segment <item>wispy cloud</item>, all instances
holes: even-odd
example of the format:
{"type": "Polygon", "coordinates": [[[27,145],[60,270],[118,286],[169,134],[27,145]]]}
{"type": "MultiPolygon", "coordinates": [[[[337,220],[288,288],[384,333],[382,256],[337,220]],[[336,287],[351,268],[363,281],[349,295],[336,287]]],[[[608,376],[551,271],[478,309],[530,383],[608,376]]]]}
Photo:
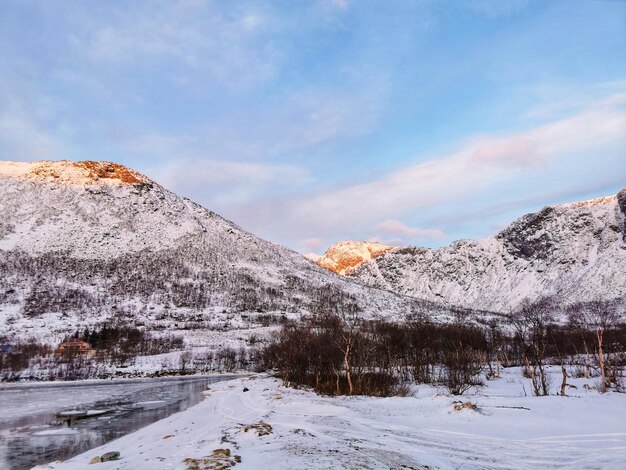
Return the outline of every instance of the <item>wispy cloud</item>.
{"type": "Polygon", "coordinates": [[[189,80],[208,79],[220,81],[223,85],[236,86],[261,82],[272,76],[280,58],[267,28],[267,19],[259,8],[245,7],[230,16],[222,9],[217,8],[207,1],[179,1],[165,3],[165,7],[155,8],[150,4],[136,5],[132,8],[117,11],[108,23],[89,32],[86,37],[75,37],[74,43],[76,47],[83,50],[86,57],[97,63],[121,66],[154,66],[160,60],[175,61],[177,72],[171,78],[187,85],[189,80]],[[190,67],[187,71],[180,66],[190,67]]]}
{"type": "Polygon", "coordinates": [[[306,183],[310,177],[304,169],[291,165],[199,159],[179,159],[175,164],[171,163],[156,168],[151,171],[151,175],[163,185],[182,194],[191,195],[223,206],[234,205],[253,201],[256,197],[269,191],[276,192],[306,183]]]}
{"type": "Polygon", "coordinates": [[[406,240],[408,239],[414,241],[421,239],[426,239],[439,240],[444,237],[444,233],[438,229],[415,227],[411,227],[397,220],[389,219],[376,225],[375,230],[382,234],[393,236],[406,240]]]}
{"type": "Polygon", "coordinates": [[[583,86],[577,83],[565,80],[557,80],[552,78],[547,81],[539,81],[526,86],[523,94],[525,100],[531,104],[524,116],[529,119],[556,119],[564,117],[581,109],[597,106],[605,101],[604,105],[611,105],[612,100],[623,101],[621,96],[626,88],[626,80],[616,80],[583,86]]]}
{"type": "Polygon", "coordinates": [[[41,128],[41,126],[30,117],[22,113],[9,110],[0,110],[0,150],[4,158],[11,160],[34,160],[58,158],[61,153],[62,145],[59,140],[41,128]]]}
{"type": "Polygon", "coordinates": [[[567,159],[568,152],[579,151],[607,143],[625,141],[626,113],[622,108],[623,99],[615,96],[607,106],[607,100],[574,116],[523,132],[519,132],[506,136],[476,139],[454,153],[408,167],[369,182],[322,193],[297,203],[293,211],[308,220],[317,220],[329,227],[374,220],[406,213],[410,211],[458,198],[466,194],[487,189],[492,185],[514,177],[518,173],[548,164],[557,158],[567,159]]]}
{"type": "Polygon", "coordinates": [[[486,15],[490,17],[498,17],[511,15],[525,8],[529,4],[529,0],[508,0],[504,1],[500,0],[468,0],[463,4],[475,11],[486,15]]]}
{"type": "Polygon", "coordinates": [[[12,81],[4,80],[0,76],[0,87],[3,91],[0,101],[0,151],[4,159],[23,160],[32,160],[58,158],[62,153],[65,147],[64,142],[44,124],[52,112],[53,105],[51,100],[45,98],[23,84],[19,84],[12,81]]]}
{"type": "Polygon", "coordinates": [[[308,238],[301,241],[300,244],[306,248],[306,249],[317,252],[318,251],[323,248],[324,248],[324,242],[322,238],[318,237],[313,237],[315,238],[308,238]]]}
{"type": "Polygon", "coordinates": [[[344,10],[347,8],[348,8],[349,2],[349,0],[330,0],[330,4],[339,9],[344,10]]]}

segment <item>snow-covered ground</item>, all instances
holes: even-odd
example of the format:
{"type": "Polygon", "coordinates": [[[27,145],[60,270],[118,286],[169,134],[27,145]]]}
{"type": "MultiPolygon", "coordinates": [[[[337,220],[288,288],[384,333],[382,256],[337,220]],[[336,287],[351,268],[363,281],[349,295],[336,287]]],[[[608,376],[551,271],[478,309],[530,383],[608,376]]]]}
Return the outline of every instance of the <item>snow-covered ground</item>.
{"type": "MultiPolygon", "coordinates": [[[[611,392],[601,395],[594,388],[596,380],[572,379],[567,396],[531,397],[529,380],[523,378],[518,368],[504,370],[501,378],[459,398],[464,402],[471,401],[477,408],[454,409],[458,398],[447,395],[443,389],[430,386],[416,386],[412,397],[375,398],[367,397],[321,397],[309,391],[286,388],[276,379],[267,377],[243,378],[216,384],[201,404],[66,461],[38,467],[59,470],[84,469],[92,458],[110,451],[120,451],[121,460],[95,464],[97,469],[162,469],[217,468],[219,463],[228,463],[242,469],[395,468],[508,468],[594,468],[623,469],[626,461],[626,394],[611,392]]],[[[558,382],[558,371],[553,369],[555,389],[558,382]]]]}

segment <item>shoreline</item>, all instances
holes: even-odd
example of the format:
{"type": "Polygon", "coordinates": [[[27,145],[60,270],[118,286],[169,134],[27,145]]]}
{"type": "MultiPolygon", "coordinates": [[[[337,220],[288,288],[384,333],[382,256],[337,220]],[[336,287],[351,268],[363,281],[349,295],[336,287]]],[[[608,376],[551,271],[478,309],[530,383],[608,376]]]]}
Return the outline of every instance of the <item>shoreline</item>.
{"type": "Polygon", "coordinates": [[[120,377],[83,379],[63,381],[39,381],[35,380],[31,381],[0,382],[0,393],[4,390],[9,390],[35,388],[61,388],[66,386],[79,387],[83,386],[131,383],[137,383],[155,381],[188,380],[201,380],[206,378],[221,377],[233,377],[233,379],[250,375],[250,372],[245,373],[229,372],[230,373],[170,375],[154,376],[120,377]]]}

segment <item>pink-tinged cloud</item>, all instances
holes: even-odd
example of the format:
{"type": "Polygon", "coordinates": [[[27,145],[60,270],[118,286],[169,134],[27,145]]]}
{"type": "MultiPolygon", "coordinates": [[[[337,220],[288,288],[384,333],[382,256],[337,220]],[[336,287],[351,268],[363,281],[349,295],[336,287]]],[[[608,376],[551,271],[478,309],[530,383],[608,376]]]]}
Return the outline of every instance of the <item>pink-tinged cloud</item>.
{"type": "Polygon", "coordinates": [[[502,165],[507,166],[511,165],[518,166],[531,166],[540,164],[542,161],[537,154],[537,145],[526,137],[512,138],[499,141],[494,141],[478,147],[473,154],[473,158],[475,162],[488,165],[502,165]]]}
{"type": "Polygon", "coordinates": [[[301,241],[300,244],[308,249],[308,250],[313,251],[319,251],[324,245],[324,241],[320,238],[315,237],[313,238],[309,238],[301,241]]]}
{"type": "Polygon", "coordinates": [[[396,220],[389,219],[375,226],[376,230],[381,233],[402,238],[417,238],[424,239],[439,240],[443,238],[444,234],[441,230],[428,228],[412,227],[406,225],[396,220]]]}
{"type": "Polygon", "coordinates": [[[354,224],[362,224],[388,218],[396,218],[420,208],[456,199],[465,195],[483,192],[497,184],[511,179],[520,172],[531,172],[541,166],[559,161],[565,163],[572,152],[580,152],[610,144],[623,145],[626,126],[626,111],[621,107],[626,97],[617,95],[611,99],[606,99],[573,116],[521,132],[514,133],[507,136],[489,137],[474,140],[457,151],[433,160],[410,166],[370,181],[325,192],[295,202],[292,213],[300,220],[320,221],[328,231],[354,224]]]}

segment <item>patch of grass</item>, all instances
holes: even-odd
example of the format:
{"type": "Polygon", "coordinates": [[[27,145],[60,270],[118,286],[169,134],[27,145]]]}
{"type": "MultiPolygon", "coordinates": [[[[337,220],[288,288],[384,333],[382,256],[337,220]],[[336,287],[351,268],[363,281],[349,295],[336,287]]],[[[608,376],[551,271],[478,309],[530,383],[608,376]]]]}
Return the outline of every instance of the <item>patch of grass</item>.
{"type": "Polygon", "coordinates": [[[232,455],[230,449],[215,449],[210,455],[205,457],[196,459],[194,458],[187,458],[182,461],[187,465],[187,470],[225,470],[234,467],[237,463],[241,463],[241,457],[238,455],[232,455]]]}
{"type": "Polygon", "coordinates": [[[460,401],[456,401],[454,402],[453,403],[453,409],[456,411],[470,410],[478,412],[480,412],[480,411],[479,407],[475,404],[469,401],[465,402],[460,401]]]}
{"type": "Polygon", "coordinates": [[[260,422],[252,424],[246,425],[242,428],[244,432],[254,431],[259,437],[272,434],[273,430],[272,426],[267,423],[261,420],[260,422]]]}

